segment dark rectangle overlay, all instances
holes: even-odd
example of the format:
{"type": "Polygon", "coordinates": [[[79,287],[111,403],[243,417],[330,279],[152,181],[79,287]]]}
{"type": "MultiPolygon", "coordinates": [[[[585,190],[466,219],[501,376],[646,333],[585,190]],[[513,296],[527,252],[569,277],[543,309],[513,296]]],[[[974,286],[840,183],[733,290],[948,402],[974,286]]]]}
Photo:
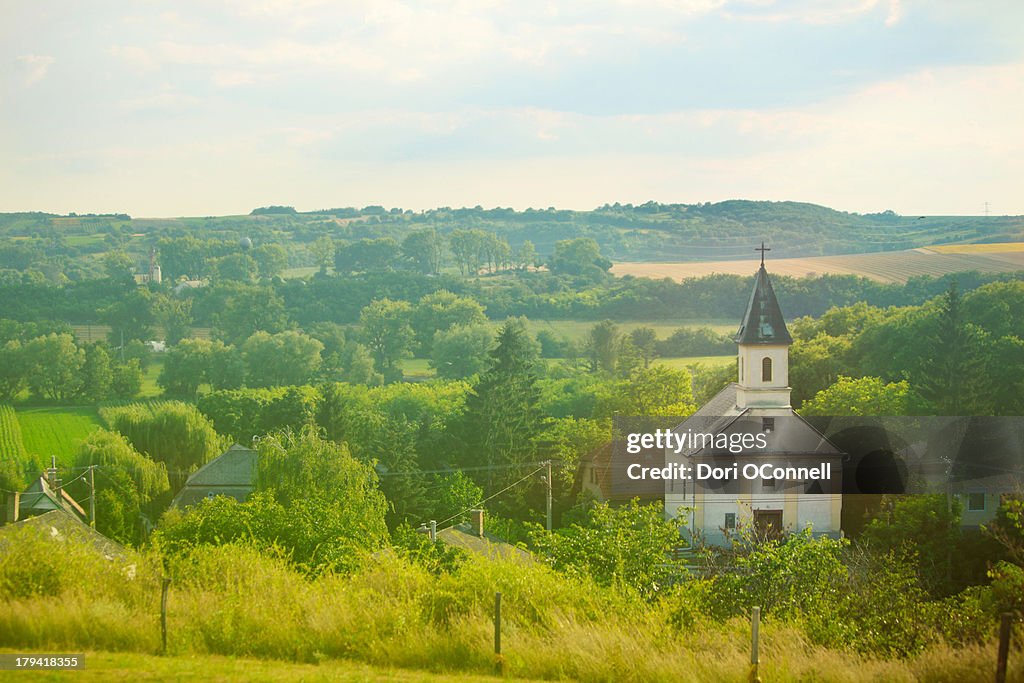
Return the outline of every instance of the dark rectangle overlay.
{"type": "Polygon", "coordinates": [[[810,495],[972,493],[1009,494],[1024,491],[1024,417],[909,417],[905,416],[803,417],[789,411],[760,409],[725,416],[697,415],[686,417],[615,417],[612,443],[603,466],[612,499],[659,498],[669,493],[796,493],[810,495]]]}
{"type": "Polygon", "coordinates": [[[0,653],[0,670],[85,670],[85,655],[81,653],[0,653]]]}

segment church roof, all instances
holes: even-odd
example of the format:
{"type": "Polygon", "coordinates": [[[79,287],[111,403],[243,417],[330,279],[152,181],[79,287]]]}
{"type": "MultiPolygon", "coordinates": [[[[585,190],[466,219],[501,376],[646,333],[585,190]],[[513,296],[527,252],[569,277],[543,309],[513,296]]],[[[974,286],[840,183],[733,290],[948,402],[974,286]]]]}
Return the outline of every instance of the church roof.
{"type": "Polygon", "coordinates": [[[734,341],[739,344],[792,344],[792,338],[788,331],[779,305],[763,262],[756,275],[755,284],[745,313],[734,341]]]}

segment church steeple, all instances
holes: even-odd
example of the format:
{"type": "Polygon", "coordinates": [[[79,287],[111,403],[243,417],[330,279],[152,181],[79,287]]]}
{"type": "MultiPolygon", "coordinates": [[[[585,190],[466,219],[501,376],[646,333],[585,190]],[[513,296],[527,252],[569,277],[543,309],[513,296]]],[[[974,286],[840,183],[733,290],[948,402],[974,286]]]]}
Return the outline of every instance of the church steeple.
{"type": "Polygon", "coordinates": [[[740,328],[733,340],[739,344],[791,344],[793,340],[789,333],[763,261],[755,277],[755,283],[740,328]]]}
{"type": "Polygon", "coordinates": [[[764,253],[769,250],[763,243],[757,251],[761,251],[761,265],[756,275],[753,289],[739,329],[733,340],[738,344],[739,376],[737,399],[737,407],[784,408],[790,407],[790,388],[788,384],[788,349],[793,340],[788,330],[764,263],[764,253]]]}

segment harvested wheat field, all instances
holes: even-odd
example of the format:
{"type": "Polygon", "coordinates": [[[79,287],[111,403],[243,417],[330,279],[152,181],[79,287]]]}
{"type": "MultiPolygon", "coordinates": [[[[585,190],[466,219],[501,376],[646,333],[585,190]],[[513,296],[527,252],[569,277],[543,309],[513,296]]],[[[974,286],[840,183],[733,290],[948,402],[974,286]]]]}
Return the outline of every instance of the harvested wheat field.
{"type": "MultiPolygon", "coordinates": [[[[1021,242],[1002,245],[944,245],[940,247],[850,255],[770,259],[769,268],[773,274],[800,277],[827,274],[849,274],[862,276],[881,282],[902,283],[915,276],[939,276],[956,272],[975,271],[993,273],[1024,270],[1024,246],[1021,242]],[[1006,247],[1000,251],[989,250],[998,247],[1006,247]]],[[[667,277],[678,281],[683,279],[721,273],[726,274],[751,275],[757,270],[758,262],[756,258],[742,260],[682,263],[678,262],[621,262],[613,265],[612,272],[618,276],[629,275],[659,279],[667,277]]]]}

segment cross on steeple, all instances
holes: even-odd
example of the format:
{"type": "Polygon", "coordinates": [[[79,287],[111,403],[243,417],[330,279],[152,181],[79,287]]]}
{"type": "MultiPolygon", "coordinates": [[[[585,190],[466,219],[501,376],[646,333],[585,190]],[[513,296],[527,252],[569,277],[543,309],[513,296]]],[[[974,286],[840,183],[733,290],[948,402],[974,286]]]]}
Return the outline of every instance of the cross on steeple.
{"type": "Polygon", "coordinates": [[[765,247],[763,240],[759,248],[756,248],[753,250],[761,252],[761,266],[763,267],[765,264],[765,252],[772,249],[765,247]]]}

